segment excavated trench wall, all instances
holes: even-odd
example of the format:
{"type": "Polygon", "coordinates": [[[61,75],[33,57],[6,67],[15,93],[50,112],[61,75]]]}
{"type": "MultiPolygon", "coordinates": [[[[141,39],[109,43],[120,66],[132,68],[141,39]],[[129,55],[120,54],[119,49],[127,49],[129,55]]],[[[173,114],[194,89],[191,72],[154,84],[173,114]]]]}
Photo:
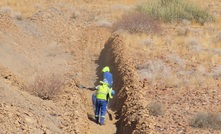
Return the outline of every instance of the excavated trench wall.
{"type": "Polygon", "coordinates": [[[117,133],[122,134],[133,134],[131,133],[148,134],[154,133],[154,125],[152,121],[149,117],[149,113],[147,107],[148,102],[143,93],[142,82],[140,82],[136,69],[135,65],[131,56],[124,41],[123,36],[117,33],[114,33],[105,44],[105,47],[101,53],[100,57],[100,61],[102,61],[101,65],[109,65],[113,74],[114,82],[113,88],[117,94],[114,98],[111,103],[111,108],[117,111],[116,114],[119,120],[117,123],[117,133]]]}

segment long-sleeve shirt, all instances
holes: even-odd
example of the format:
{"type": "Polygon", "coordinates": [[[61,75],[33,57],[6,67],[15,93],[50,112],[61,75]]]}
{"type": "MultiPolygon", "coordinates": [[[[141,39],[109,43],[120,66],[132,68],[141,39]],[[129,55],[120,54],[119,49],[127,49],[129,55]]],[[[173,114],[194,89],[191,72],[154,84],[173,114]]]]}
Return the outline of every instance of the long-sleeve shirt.
{"type": "Polygon", "coordinates": [[[109,72],[104,72],[103,75],[103,79],[106,79],[108,82],[110,89],[112,87],[113,83],[113,77],[111,73],[109,72]]]}

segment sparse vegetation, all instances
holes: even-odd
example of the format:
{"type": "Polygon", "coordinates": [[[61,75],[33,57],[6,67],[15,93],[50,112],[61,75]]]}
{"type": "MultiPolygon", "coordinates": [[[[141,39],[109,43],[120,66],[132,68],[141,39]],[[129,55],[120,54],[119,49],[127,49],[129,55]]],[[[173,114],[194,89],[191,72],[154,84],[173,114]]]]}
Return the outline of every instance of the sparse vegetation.
{"type": "Polygon", "coordinates": [[[221,65],[218,66],[214,68],[212,73],[212,77],[216,78],[221,77],[221,65]]]}
{"type": "Polygon", "coordinates": [[[24,19],[22,18],[22,14],[18,12],[15,12],[17,13],[13,13],[15,14],[13,15],[15,19],[20,20],[24,19]]]}
{"type": "Polygon", "coordinates": [[[167,57],[169,61],[174,62],[176,64],[177,64],[182,67],[185,65],[185,62],[179,55],[175,54],[170,54],[165,57],[167,57]]]}
{"type": "Polygon", "coordinates": [[[203,113],[198,113],[194,116],[192,118],[190,121],[189,125],[193,127],[200,128],[206,128],[221,129],[221,115],[210,113],[205,113],[201,112],[203,113]]]}
{"type": "Polygon", "coordinates": [[[7,6],[6,7],[2,7],[0,10],[0,13],[3,14],[11,16],[11,15],[13,12],[12,8],[11,8],[7,6]]]}
{"type": "MultiPolygon", "coordinates": [[[[199,113],[193,116],[190,122],[188,118],[191,112],[201,109],[210,109],[220,112],[219,101],[220,103],[221,55],[221,48],[220,19],[220,10],[219,5],[220,1],[202,1],[196,0],[200,4],[208,6],[210,11],[217,17],[216,23],[210,23],[210,17],[206,19],[206,14],[195,15],[200,11],[191,11],[200,8],[190,5],[189,1],[179,0],[161,0],[162,4],[153,9],[160,0],[155,0],[155,5],[149,5],[159,16],[152,16],[145,11],[142,11],[134,13],[128,13],[138,1],[128,0],[119,0],[97,1],[81,0],[77,1],[63,0],[46,1],[40,0],[29,0],[25,2],[13,0],[2,0],[0,3],[1,7],[8,6],[0,12],[10,14],[11,18],[7,16],[3,15],[1,29],[1,55],[6,58],[0,62],[25,81],[30,77],[30,73],[34,71],[38,73],[46,68],[52,72],[55,70],[66,75],[71,83],[65,84],[68,87],[56,101],[41,101],[44,105],[38,105],[39,97],[45,100],[54,99],[59,92],[63,89],[63,79],[59,76],[37,76],[30,86],[31,91],[36,97],[21,93],[13,95],[9,94],[17,99],[8,102],[0,95],[3,101],[0,105],[3,109],[3,125],[9,128],[5,130],[10,132],[13,125],[15,131],[21,127],[27,132],[33,128],[37,131],[54,132],[49,130],[50,126],[42,126],[45,117],[59,117],[49,121],[52,129],[57,128],[65,133],[74,132],[78,133],[82,131],[77,127],[82,127],[86,132],[90,128],[96,128],[97,124],[85,118],[85,111],[92,113],[94,112],[87,101],[88,97],[81,94],[88,91],[85,90],[77,91],[73,80],[77,80],[81,83],[92,86],[96,77],[95,67],[99,70],[98,64],[104,59],[98,54],[104,54],[107,49],[112,53],[112,47],[117,50],[122,49],[123,51],[113,51],[113,56],[118,52],[124,54],[118,56],[116,60],[112,60],[113,64],[118,63],[112,70],[115,76],[117,72],[122,71],[117,79],[117,86],[119,93],[118,97],[122,98],[123,111],[120,106],[115,108],[116,112],[122,114],[117,115],[118,122],[123,127],[118,127],[117,131],[130,133],[133,129],[137,129],[136,133],[148,132],[144,130],[149,128],[151,132],[155,133],[219,133],[218,130],[211,130],[211,128],[216,129],[220,129],[221,116],[216,114],[206,113],[199,113]],[[121,16],[122,18],[114,24],[113,30],[118,30],[122,29],[118,37],[105,44],[111,33],[105,28],[100,28],[96,26],[112,28],[112,22],[121,16]],[[182,23],[166,23],[161,25],[163,30],[160,36],[151,34],[161,31],[159,20],[166,22],[180,21],[182,23]],[[183,3],[189,3],[191,8],[187,12],[183,3]],[[33,16],[27,19],[25,18],[32,15],[39,10],[38,17],[33,16]],[[51,12],[45,11],[48,7],[56,9],[51,12]],[[19,105],[16,110],[15,104],[25,102],[24,105],[19,105]],[[116,47],[110,43],[119,43],[119,48],[116,44],[116,47]],[[203,26],[199,26],[195,21],[202,24],[206,24],[203,26]],[[22,12],[16,17],[15,12],[22,12]],[[59,18],[55,13],[62,14],[59,18]],[[12,120],[10,125],[6,120],[12,120]],[[84,66],[87,63],[93,66],[84,66]],[[156,102],[146,103],[152,100],[156,102]],[[17,110],[16,114],[10,114],[17,110]],[[167,5],[173,2],[176,4],[167,5]],[[137,71],[140,76],[137,78],[137,71]],[[59,116],[63,113],[64,117],[59,116]],[[34,123],[35,118],[38,122],[34,123]],[[129,2],[135,2],[130,5],[129,2]],[[16,21],[23,19],[25,21],[16,21]],[[82,120],[81,124],[77,123],[82,120]],[[88,129],[83,125],[88,126],[88,129]],[[82,52],[81,50],[86,47],[82,52]]],[[[6,75],[1,81],[3,86],[10,86],[10,75],[6,75]]],[[[13,80],[12,87],[4,90],[19,92],[15,89],[20,82],[15,84],[13,80]]],[[[111,129],[115,127],[114,122],[108,122],[104,127],[111,129]]],[[[90,98],[88,102],[92,102],[90,98]]]]}
{"type": "Polygon", "coordinates": [[[194,38],[192,38],[188,40],[187,44],[189,49],[193,51],[198,52],[203,49],[201,47],[198,40],[194,38]]]}
{"type": "Polygon", "coordinates": [[[76,10],[73,10],[71,14],[70,18],[75,19],[76,19],[80,16],[80,12],[76,10]]]}
{"type": "Polygon", "coordinates": [[[164,79],[170,78],[172,74],[171,73],[171,68],[166,65],[162,60],[157,60],[155,61],[150,61],[142,65],[140,65],[138,66],[139,74],[143,77],[141,78],[146,78],[150,80],[155,80],[159,78],[164,79]]]}
{"type": "Polygon", "coordinates": [[[145,39],[144,42],[143,40],[141,44],[147,46],[154,46],[154,43],[152,39],[145,39]]]}
{"type": "Polygon", "coordinates": [[[29,87],[31,91],[31,94],[35,95],[43,99],[44,100],[49,100],[51,99],[60,92],[63,86],[64,82],[63,78],[58,75],[50,75],[46,76],[37,76],[34,81],[35,82],[31,83],[29,87]]]}
{"type": "Polygon", "coordinates": [[[150,115],[154,116],[158,116],[163,115],[163,107],[161,103],[157,102],[151,102],[148,106],[148,110],[150,115]]]}
{"type": "Polygon", "coordinates": [[[159,22],[155,20],[151,17],[143,13],[133,12],[135,13],[130,13],[123,15],[121,19],[114,24],[113,27],[114,31],[119,30],[125,30],[130,32],[131,33],[144,33],[148,34],[153,33],[159,33],[160,31],[160,27],[159,22]]]}
{"type": "Polygon", "coordinates": [[[220,32],[214,37],[213,42],[214,44],[218,44],[216,45],[221,47],[221,32],[220,32]]]}
{"type": "Polygon", "coordinates": [[[97,26],[104,27],[111,27],[112,25],[112,23],[106,20],[101,20],[97,22],[97,26]]]}
{"type": "Polygon", "coordinates": [[[141,12],[146,13],[156,18],[165,22],[182,21],[183,19],[193,21],[199,22],[199,23],[203,24],[208,21],[212,21],[213,19],[213,17],[204,9],[202,9],[194,4],[184,0],[156,0],[155,2],[142,4],[137,7],[137,10],[141,12]]]}
{"type": "Polygon", "coordinates": [[[180,27],[177,32],[178,34],[178,36],[187,36],[189,32],[189,31],[188,27],[180,27]]]}

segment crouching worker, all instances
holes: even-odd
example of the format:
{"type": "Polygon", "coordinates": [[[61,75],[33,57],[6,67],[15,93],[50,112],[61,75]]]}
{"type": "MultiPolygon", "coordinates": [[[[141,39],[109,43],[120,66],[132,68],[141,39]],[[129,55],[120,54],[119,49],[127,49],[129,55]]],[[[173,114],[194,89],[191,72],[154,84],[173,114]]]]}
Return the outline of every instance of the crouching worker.
{"type": "Polygon", "coordinates": [[[101,124],[99,125],[104,125],[104,123],[106,112],[107,108],[106,110],[107,104],[107,97],[108,95],[111,96],[110,98],[112,97],[111,93],[111,89],[108,87],[109,85],[107,81],[100,81],[101,85],[97,86],[96,89],[97,89],[96,94],[96,102],[95,106],[96,104],[95,113],[95,119],[96,123],[100,123],[101,124]],[[99,121],[100,118],[100,122],[99,121]]]}

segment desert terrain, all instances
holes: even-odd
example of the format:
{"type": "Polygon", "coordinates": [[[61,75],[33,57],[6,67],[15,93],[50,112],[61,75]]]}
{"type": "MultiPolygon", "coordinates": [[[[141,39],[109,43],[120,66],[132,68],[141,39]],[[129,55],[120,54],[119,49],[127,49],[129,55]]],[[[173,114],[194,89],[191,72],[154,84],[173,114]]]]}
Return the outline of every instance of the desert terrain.
{"type": "Polygon", "coordinates": [[[184,19],[168,23],[163,20],[153,20],[137,13],[133,13],[140,4],[147,2],[143,0],[56,0],[53,1],[31,0],[19,1],[15,0],[1,0],[0,5],[0,105],[0,134],[123,134],[221,134],[221,23],[221,0],[191,1],[206,10],[215,19],[205,22],[201,19],[194,21],[184,19]],[[117,92],[110,102],[105,120],[105,126],[95,124],[91,97],[95,91],[87,90],[98,85],[102,77],[101,70],[108,64],[114,79],[113,89],[117,92]],[[133,28],[134,24],[129,22],[133,19],[137,22],[132,32],[125,29],[128,27],[133,28]],[[142,26],[137,29],[136,25],[142,26]]]}

